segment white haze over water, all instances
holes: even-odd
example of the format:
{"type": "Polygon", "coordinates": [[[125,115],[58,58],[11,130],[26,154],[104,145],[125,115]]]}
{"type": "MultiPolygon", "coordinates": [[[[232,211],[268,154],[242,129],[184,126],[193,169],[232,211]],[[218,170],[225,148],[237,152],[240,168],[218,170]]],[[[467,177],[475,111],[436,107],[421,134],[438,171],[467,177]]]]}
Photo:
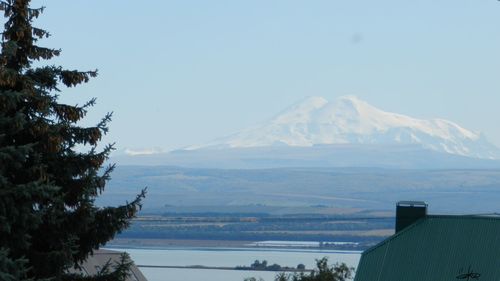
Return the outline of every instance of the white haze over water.
{"type": "MultiPolygon", "coordinates": [[[[269,265],[276,263],[282,266],[296,267],[299,263],[303,263],[308,268],[314,268],[315,264],[315,260],[324,257],[328,257],[330,265],[339,262],[343,262],[350,266],[356,267],[359,261],[360,256],[360,252],[344,251],[296,250],[292,249],[271,249],[215,248],[186,248],[156,249],[141,249],[113,248],[113,250],[125,251],[129,253],[134,261],[137,265],[159,265],[182,266],[196,265],[211,266],[226,266],[230,267],[239,265],[248,266],[256,260],[267,260],[269,265]]],[[[225,270],[180,269],[139,268],[150,281],[170,281],[168,280],[197,281],[201,280],[210,281],[218,281],[222,280],[241,281],[246,277],[262,277],[267,281],[272,281],[277,272],[225,270]]]]}

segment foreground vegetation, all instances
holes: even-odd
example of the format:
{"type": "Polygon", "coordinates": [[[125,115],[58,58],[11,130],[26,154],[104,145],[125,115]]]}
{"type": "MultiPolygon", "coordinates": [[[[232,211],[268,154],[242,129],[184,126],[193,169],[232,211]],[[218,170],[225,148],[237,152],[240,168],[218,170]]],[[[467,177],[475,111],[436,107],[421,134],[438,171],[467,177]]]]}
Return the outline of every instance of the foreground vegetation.
{"type": "Polygon", "coordinates": [[[0,280],[16,281],[21,280],[48,280],[52,281],[71,280],[94,280],[121,281],[127,277],[130,263],[125,255],[117,265],[103,266],[99,276],[86,276],[68,273],[69,268],[77,267],[95,250],[113,238],[115,234],[125,229],[140,208],[144,192],[127,204],[117,207],[97,207],[94,200],[103,192],[114,166],[102,167],[114,147],[110,145],[99,148],[100,139],[108,130],[107,124],[111,117],[110,113],[94,126],[80,127],[89,107],[94,106],[95,100],[91,100],[81,106],[59,103],[59,92],[66,87],[73,87],[86,82],[97,75],[96,71],[67,70],[59,66],[44,65],[40,62],[60,56],[60,50],[38,46],[38,41],[50,36],[47,31],[32,26],[33,21],[42,14],[44,8],[30,8],[30,0],[0,0],[0,9],[5,16],[0,55],[0,280]]]}
{"type": "Polygon", "coordinates": [[[294,268],[295,267],[282,266],[278,264],[274,263],[275,264],[270,264],[265,260],[261,261],[257,260],[254,260],[256,261],[249,266],[238,266],[234,268],[237,270],[250,270],[271,271],[298,271],[300,272],[307,271],[304,264],[299,264],[294,268]]]}
{"type": "MultiPolygon", "coordinates": [[[[283,272],[276,275],[275,281],[344,281],[352,278],[354,273],[354,268],[350,267],[343,263],[337,263],[332,266],[328,265],[328,258],[323,258],[318,260],[317,261],[317,268],[309,273],[301,272],[292,274],[283,272]]],[[[259,281],[255,277],[251,277],[244,280],[245,281],[259,281]]]]}

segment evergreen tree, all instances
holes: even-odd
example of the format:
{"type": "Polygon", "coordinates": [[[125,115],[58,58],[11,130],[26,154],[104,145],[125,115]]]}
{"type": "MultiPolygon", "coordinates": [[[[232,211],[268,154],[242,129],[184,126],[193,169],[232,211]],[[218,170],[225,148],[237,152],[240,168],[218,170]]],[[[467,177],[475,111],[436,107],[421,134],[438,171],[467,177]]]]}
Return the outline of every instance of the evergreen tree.
{"type": "MultiPolygon", "coordinates": [[[[81,106],[70,105],[59,103],[57,94],[62,87],[73,87],[86,82],[97,75],[96,71],[67,70],[59,66],[33,66],[35,61],[49,60],[60,54],[60,50],[37,46],[38,41],[49,36],[47,31],[32,26],[32,22],[43,12],[43,8],[30,9],[30,0],[0,0],[0,8],[6,18],[2,37],[0,59],[0,280],[65,280],[68,268],[75,266],[129,225],[130,220],[139,210],[144,191],[131,202],[119,207],[98,208],[94,203],[95,198],[101,194],[115,165],[103,167],[104,163],[113,147],[109,145],[100,150],[97,145],[106,132],[111,115],[106,115],[95,127],[82,127],[77,124],[96,101],[92,100],[81,106]]],[[[95,280],[120,280],[124,278],[123,272],[128,266],[117,266],[118,272],[105,272],[95,280]]]]}

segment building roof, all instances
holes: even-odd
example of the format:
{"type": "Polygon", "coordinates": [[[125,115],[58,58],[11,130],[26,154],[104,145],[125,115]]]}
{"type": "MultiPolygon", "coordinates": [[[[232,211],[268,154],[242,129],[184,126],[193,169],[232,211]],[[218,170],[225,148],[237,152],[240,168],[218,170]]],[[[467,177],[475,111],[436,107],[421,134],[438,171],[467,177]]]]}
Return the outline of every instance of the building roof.
{"type": "Polygon", "coordinates": [[[427,216],[366,251],[362,255],[356,272],[355,281],[409,281],[460,280],[497,280],[500,275],[500,221],[499,217],[475,216],[427,216]]]}
{"type": "MultiPolygon", "coordinates": [[[[70,272],[78,273],[82,273],[86,276],[92,276],[97,274],[100,270],[108,261],[112,264],[120,262],[120,258],[123,253],[118,251],[99,249],[101,250],[95,250],[93,255],[90,256],[85,262],[81,264],[81,270],[70,269],[70,272]]],[[[130,274],[126,281],[148,281],[134,263],[130,268],[130,274]]]]}

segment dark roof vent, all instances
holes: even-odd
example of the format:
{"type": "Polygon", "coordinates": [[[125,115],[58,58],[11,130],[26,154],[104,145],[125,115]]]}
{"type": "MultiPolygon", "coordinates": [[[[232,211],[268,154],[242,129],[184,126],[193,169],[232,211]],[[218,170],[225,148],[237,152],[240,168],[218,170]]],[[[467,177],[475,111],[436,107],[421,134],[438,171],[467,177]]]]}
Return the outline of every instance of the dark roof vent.
{"type": "Polygon", "coordinates": [[[421,201],[398,201],[396,208],[396,230],[395,228],[396,233],[400,231],[408,226],[412,224],[421,218],[425,217],[427,214],[427,206],[428,206],[425,202],[421,201]]]}

